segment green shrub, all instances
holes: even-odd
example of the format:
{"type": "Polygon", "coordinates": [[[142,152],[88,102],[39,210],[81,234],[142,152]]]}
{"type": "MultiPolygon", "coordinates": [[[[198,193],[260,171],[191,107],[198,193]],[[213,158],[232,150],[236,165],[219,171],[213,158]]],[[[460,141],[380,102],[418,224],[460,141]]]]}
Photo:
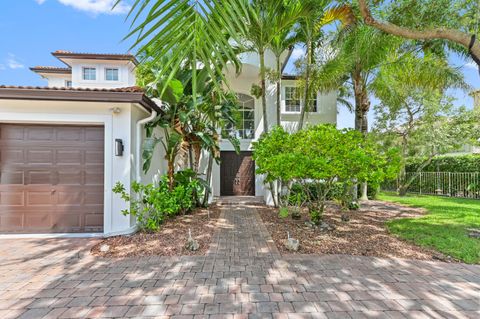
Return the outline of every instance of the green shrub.
{"type": "MultiPolygon", "coordinates": [[[[294,183],[291,188],[290,195],[288,201],[289,205],[297,205],[299,198],[302,203],[307,202],[307,194],[305,194],[304,188],[305,187],[308,188],[308,192],[309,192],[313,200],[318,200],[319,194],[318,195],[319,189],[316,184],[307,182],[303,188],[300,183],[294,183]]],[[[339,200],[342,196],[344,189],[343,183],[337,182],[327,195],[326,200],[339,200]]],[[[325,186],[320,186],[322,191],[325,186]]]]}
{"type": "Polygon", "coordinates": [[[131,215],[136,217],[140,229],[150,231],[154,231],[158,230],[166,217],[170,217],[190,211],[194,206],[193,192],[198,186],[196,181],[192,181],[186,184],[180,184],[175,186],[171,192],[169,189],[167,176],[163,176],[154,184],[150,184],[144,185],[137,182],[132,182],[131,193],[126,190],[123,184],[118,181],[113,189],[113,193],[120,194],[121,198],[130,204],[130,208],[122,211],[123,215],[131,215]]]}
{"type": "MultiPolygon", "coordinates": [[[[469,155],[449,156],[438,156],[434,158],[430,164],[425,167],[422,171],[427,172],[476,172],[480,171],[480,155],[468,154],[469,155]]],[[[407,160],[406,167],[406,172],[414,172],[419,168],[417,167],[426,160],[422,158],[411,158],[407,160]]]]}
{"type": "Polygon", "coordinates": [[[281,209],[280,207],[279,213],[279,217],[282,218],[287,218],[289,216],[289,212],[287,207],[282,207],[281,209]]]}

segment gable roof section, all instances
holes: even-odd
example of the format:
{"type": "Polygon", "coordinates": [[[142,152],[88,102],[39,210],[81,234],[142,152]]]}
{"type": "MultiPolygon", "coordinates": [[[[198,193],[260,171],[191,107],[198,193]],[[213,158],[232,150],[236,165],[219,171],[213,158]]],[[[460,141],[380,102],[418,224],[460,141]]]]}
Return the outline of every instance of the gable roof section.
{"type": "Polygon", "coordinates": [[[52,66],[34,66],[36,67],[31,67],[30,70],[36,73],[40,73],[59,74],[71,74],[72,72],[71,68],[58,67],[52,66]]]}
{"type": "Polygon", "coordinates": [[[155,110],[160,114],[162,112],[159,106],[152,100],[145,95],[143,90],[139,87],[131,87],[108,89],[69,88],[19,86],[10,86],[0,85],[0,99],[35,100],[64,101],[104,102],[133,103],[137,103],[150,110],[155,110]]]}
{"type": "Polygon", "coordinates": [[[110,60],[129,61],[133,63],[134,65],[138,65],[139,63],[135,56],[131,54],[121,54],[99,53],[83,53],[60,50],[56,50],[58,51],[52,52],[52,55],[68,65],[63,59],[83,59],[106,60],[110,60]]]}

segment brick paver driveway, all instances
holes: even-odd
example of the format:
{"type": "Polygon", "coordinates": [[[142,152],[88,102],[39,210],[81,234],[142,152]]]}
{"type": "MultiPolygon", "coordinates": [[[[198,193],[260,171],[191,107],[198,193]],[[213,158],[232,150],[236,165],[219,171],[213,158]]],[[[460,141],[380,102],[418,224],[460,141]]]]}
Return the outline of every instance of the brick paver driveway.
{"type": "Polygon", "coordinates": [[[95,258],[87,253],[92,240],[67,239],[47,240],[0,240],[0,318],[66,318],[121,317],[198,318],[417,318],[480,318],[480,266],[346,256],[317,256],[283,257],[279,255],[254,208],[241,207],[236,209],[225,209],[223,215],[224,221],[207,256],[169,258],[157,257],[114,260],[95,258]]]}

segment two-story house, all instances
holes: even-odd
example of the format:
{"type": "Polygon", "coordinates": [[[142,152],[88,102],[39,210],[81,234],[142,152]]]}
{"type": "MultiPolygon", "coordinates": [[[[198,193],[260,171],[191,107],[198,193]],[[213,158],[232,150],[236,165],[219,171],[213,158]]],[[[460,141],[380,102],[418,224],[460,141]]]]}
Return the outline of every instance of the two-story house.
{"type": "MultiPolygon", "coordinates": [[[[162,113],[160,101],[151,101],[135,83],[135,67],[138,63],[134,56],[129,54],[100,54],[57,51],[51,53],[65,65],[58,67],[39,66],[30,69],[48,81],[46,87],[0,86],[0,233],[93,233],[107,236],[135,232],[136,219],[122,214],[121,210],[129,206],[111,191],[116,182],[122,182],[128,190],[133,180],[149,183],[156,172],[165,173],[166,165],[161,147],[157,149],[148,175],[141,172],[141,147],[144,137],[144,125],[162,113]]],[[[237,155],[228,141],[221,141],[221,163],[214,166],[212,174],[213,196],[230,196],[245,195],[263,197],[267,203],[271,203],[271,197],[263,182],[263,177],[256,174],[251,152],[252,142],[259,138],[263,129],[261,101],[250,94],[252,84],[259,84],[259,60],[257,54],[243,54],[241,58],[243,65],[240,75],[227,68],[226,75],[238,95],[242,120],[233,133],[241,140],[241,152],[237,155]]],[[[281,89],[281,124],[289,129],[295,129],[302,103],[295,92],[295,77],[284,75],[281,89]]],[[[312,112],[307,114],[307,124],[336,123],[336,93],[317,94],[312,112]]],[[[276,86],[271,82],[267,88],[268,123],[273,126],[276,122],[276,86]]],[[[267,67],[274,68],[274,56],[267,53],[267,67]]],[[[284,58],[286,64],[290,55],[286,52],[284,58]]],[[[205,170],[206,163],[203,159],[201,169],[205,170]]]]}

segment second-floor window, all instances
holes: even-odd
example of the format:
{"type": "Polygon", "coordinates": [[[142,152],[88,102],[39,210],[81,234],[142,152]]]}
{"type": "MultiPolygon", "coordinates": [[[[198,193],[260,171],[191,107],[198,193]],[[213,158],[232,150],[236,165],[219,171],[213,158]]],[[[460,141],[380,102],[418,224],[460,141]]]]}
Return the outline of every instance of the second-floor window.
{"type": "MultiPolygon", "coordinates": [[[[285,112],[301,112],[301,107],[303,103],[299,89],[297,87],[289,86],[291,87],[286,86],[285,89],[285,112]]],[[[310,103],[307,112],[317,112],[317,98],[316,94],[309,102],[310,103]]]]}
{"type": "Polygon", "coordinates": [[[85,80],[96,80],[96,68],[92,68],[86,67],[82,69],[82,79],[85,80]]]}
{"type": "Polygon", "coordinates": [[[119,79],[119,70],[116,68],[106,68],[105,71],[105,79],[108,81],[118,81],[119,79]]]}
{"type": "Polygon", "coordinates": [[[68,80],[65,81],[65,86],[69,88],[72,87],[72,81],[68,80]]]}
{"type": "Polygon", "coordinates": [[[288,112],[300,112],[300,97],[297,87],[293,87],[289,86],[291,87],[285,87],[285,111],[288,112]]]}

